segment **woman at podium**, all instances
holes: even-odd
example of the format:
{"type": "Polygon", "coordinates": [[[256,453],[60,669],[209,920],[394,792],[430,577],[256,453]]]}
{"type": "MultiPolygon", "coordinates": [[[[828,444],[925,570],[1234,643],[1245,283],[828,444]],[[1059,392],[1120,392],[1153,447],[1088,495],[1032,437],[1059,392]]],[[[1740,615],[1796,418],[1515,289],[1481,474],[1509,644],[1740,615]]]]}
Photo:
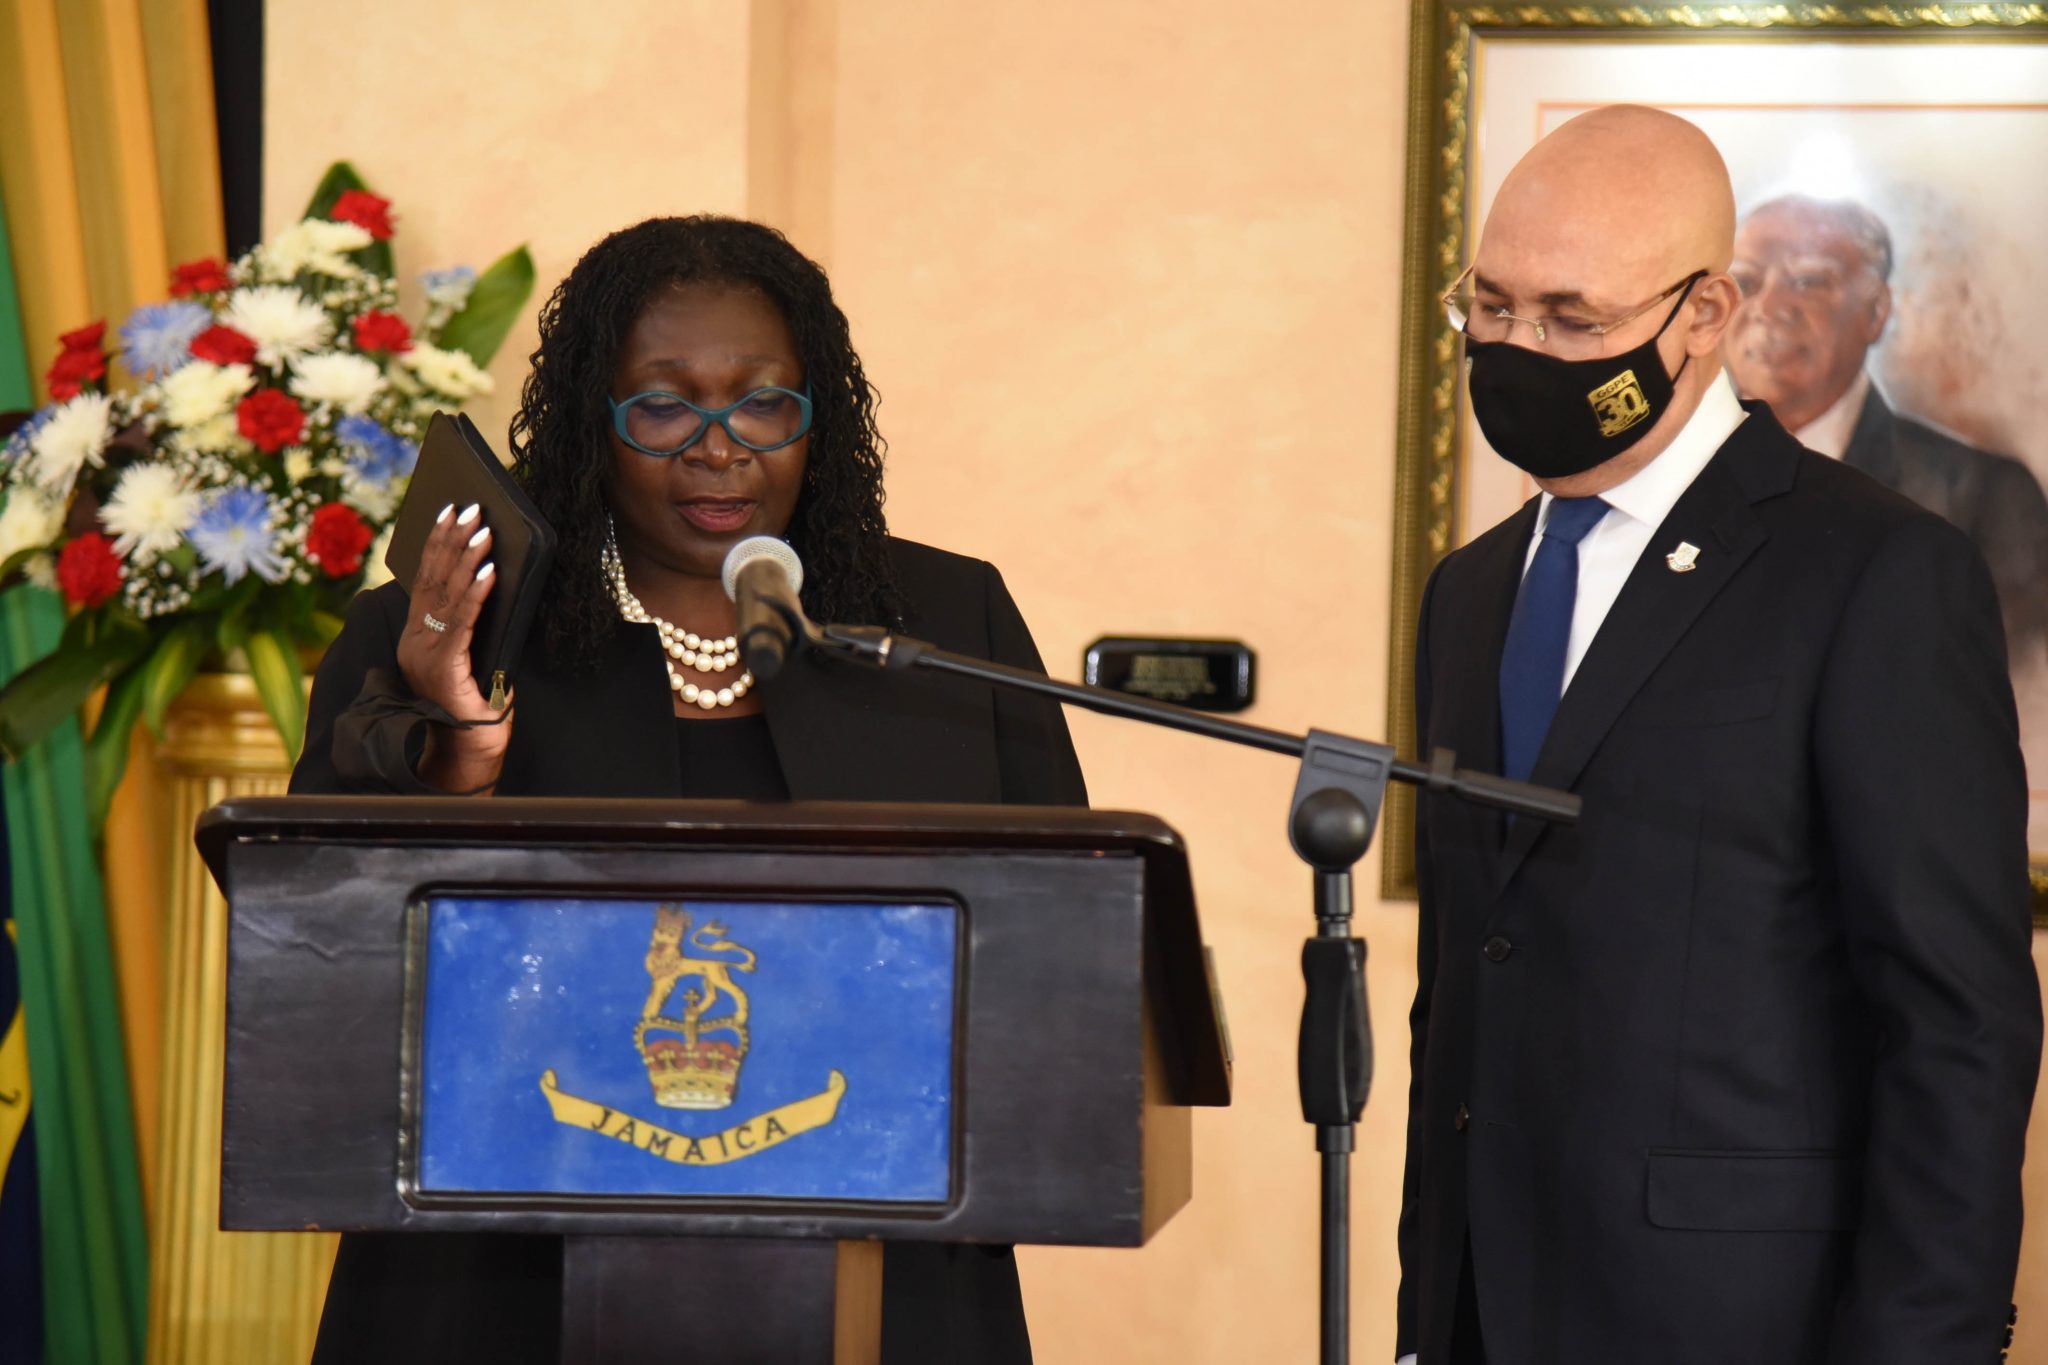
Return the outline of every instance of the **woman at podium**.
{"type": "MultiPolygon", "coordinates": [[[[1052,703],[921,674],[861,670],[805,652],[773,679],[755,681],[738,660],[734,611],[719,578],[727,550],[752,534],[782,536],[803,557],[803,604],[813,620],[887,625],[954,651],[1039,670],[1042,662],[1019,612],[992,565],[887,535],[875,398],[823,272],[772,229],[741,220],[658,218],[612,234],[585,254],[541,310],[538,348],[511,429],[514,476],[559,538],[554,562],[501,712],[476,685],[469,653],[471,630],[497,578],[490,528],[474,509],[449,507],[428,539],[416,579],[360,594],[316,674],[295,793],[451,794],[1085,804],[1083,781],[1062,714],[1052,703]]],[[[345,1236],[325,1306],[315,1361],[555,1361],[560,1331],[560,1239],[449,1234],[345,1236]]],[[[890,1243],[884,1266],[883,1358],[893,1362],[1030,1360],[1014,1261],[1007,1249],[890,1243]]]]}

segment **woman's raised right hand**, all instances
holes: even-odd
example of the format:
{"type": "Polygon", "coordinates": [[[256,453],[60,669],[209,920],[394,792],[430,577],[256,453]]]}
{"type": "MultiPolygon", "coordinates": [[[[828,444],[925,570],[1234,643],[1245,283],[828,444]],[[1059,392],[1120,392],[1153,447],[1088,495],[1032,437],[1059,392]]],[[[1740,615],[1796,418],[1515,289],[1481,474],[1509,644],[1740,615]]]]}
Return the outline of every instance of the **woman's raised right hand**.
{"type": "Polygon", "coordinates": [[[457,720],[484,722],[467,728],[433,724],[418,773],[423,781],[449,792],[465,792],[495,784],[501,770],[513,720],[492,708],[474,680],[470,651],[477,620],[495,581],[490,534],[475,503],[458,513],[452,504],[442,511],[427,539],[410,593],[408,618],[397,647],[397,663],[412,693],[441,707],[457,720]]]}

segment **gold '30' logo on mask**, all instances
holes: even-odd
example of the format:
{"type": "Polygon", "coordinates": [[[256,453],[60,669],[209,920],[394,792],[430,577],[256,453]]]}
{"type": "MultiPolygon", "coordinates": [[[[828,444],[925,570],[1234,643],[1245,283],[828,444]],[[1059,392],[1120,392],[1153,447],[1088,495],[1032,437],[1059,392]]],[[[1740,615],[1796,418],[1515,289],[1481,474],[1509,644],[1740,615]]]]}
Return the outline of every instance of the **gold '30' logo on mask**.
{"type": "Polygon", "coordinates": [[[1587,398],[1598,420],[1602,437],[1612,437],[1631,428],[1650,414],[1650,406],[1632,368],[1587,394],[1587,398]]]}

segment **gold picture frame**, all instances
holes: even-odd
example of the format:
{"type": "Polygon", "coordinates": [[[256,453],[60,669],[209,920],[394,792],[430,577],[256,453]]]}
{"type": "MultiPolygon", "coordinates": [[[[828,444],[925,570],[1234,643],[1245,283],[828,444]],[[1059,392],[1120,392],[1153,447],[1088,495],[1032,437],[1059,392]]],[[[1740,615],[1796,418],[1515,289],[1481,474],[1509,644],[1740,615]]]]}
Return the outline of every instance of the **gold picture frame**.
{"type": "MultiPolygon", "coordinates": [[[[1414,631],[1424,584],[1437,562],[1467,536],[1460,522],[1460,464],[1464,438],[1456,338],[1436,303],[1464,267],[1476,195],[1475,117],[1481,103],[1485,48],[1496,41],[1534,39],[1557,44],[1631,42],[1739,45],[1858,41],[2033,42],[2048,40],[2048,4],[2014,3],[1640,5],[1594,0],[1583,3],[1498,4],[1475,0],[1413,0],[1411,20],[1395,506],[1388,732],[1400,752],[1413,753],[1416,741],[1413,697],[1414,631]]],[[[1392,790],[1384,814],[1382,888],[1388,898],[1413,898],[1415,891],[1413,792],[1392,790]]],[[[2048,850],[2037,853],[2031,880],[2036,923],[2048,928],[2048,850]]]]}

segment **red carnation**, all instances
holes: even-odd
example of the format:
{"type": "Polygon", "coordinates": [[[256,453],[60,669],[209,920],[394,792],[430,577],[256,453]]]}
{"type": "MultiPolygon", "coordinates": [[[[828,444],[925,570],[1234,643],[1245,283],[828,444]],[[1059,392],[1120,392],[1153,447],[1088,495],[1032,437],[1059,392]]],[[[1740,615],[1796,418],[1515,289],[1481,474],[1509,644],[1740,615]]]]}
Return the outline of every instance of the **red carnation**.
{"type": "Polygon", "coordinates": [[[233,287],[224,262],[209,258],[180,264],[174,267],[170,288],[173,297],[185,297],[199,293],[221,292],[233,287]]]}
{"type": "Polygon", "coordinates": [[[361,566],[363,556],[373,538],[372,531],[354,509],[340,503],[327,503],[313,513],[305,541],[306,552],[329,578],[341,578],[355,573],[361,566]]]}
{"type": "Polygon", "coordinates": [[[98,350],[76,350],[68,349],[61,352],[46,376],[52,398],[59,401],[68,400],[79,395],[85,383],[100,381],[107,373],[106,357],[98,350]]]}
{"type": "Polygon", "coordinates": [[[106,325],[105,320],[99,320],[59,336],[60,345],[64,351],[100,351],[106,325]]]}
{"type": "Polygon", "coordinates": [[[305,424],[305,413],[295,401],[278,389],[261,388],[242,399],[237,408],[238,431],[266,454],[275,454],[285,446],[301,440],[305,424]]]}
{"type": "Polygon", "coordinates": [[[412,340],[409,328],[403,319],[392,313],[381,311],[371,311],[358,316],[353,323],[354,342],[358,350],[368,353],[384,352],[401,353],[411,349],[412,340]]]}
{"type": "Polygon", "coordinates": [[[56,567],[56,576],[63,595],[68,602],[87,608],[96,608],[121,589],[121,561],[106,536],[98,531],[91,531],[77,537],[68,543],[59,554],[56,567]]]}
{"type": "Polygon", "coordinates": [[[78,396],[85,384],[102,380],[107,374],[106,358],[101,348],[106,323],[102,320],[60,335],[60,353],[47,373],[46,380],[53,399],[64,401],[78,396]]]}
{"type": "Polygon", "coordinates": [[[351,189],[343,192],[329,211],[328,216],[331,221],[352,223],[362,227],[376,240],[387,240],[393,235],[393,226],[389,210],[391,201],[362,190],[351,189]]]}
{"type": "Polygon", "coordinates": [[[193,358],[219,365],[240,364],[253,364],[257,345],[247,336],[227,326],[216,324],[199,333],[193,338],[189,348],[193,358]]]}

